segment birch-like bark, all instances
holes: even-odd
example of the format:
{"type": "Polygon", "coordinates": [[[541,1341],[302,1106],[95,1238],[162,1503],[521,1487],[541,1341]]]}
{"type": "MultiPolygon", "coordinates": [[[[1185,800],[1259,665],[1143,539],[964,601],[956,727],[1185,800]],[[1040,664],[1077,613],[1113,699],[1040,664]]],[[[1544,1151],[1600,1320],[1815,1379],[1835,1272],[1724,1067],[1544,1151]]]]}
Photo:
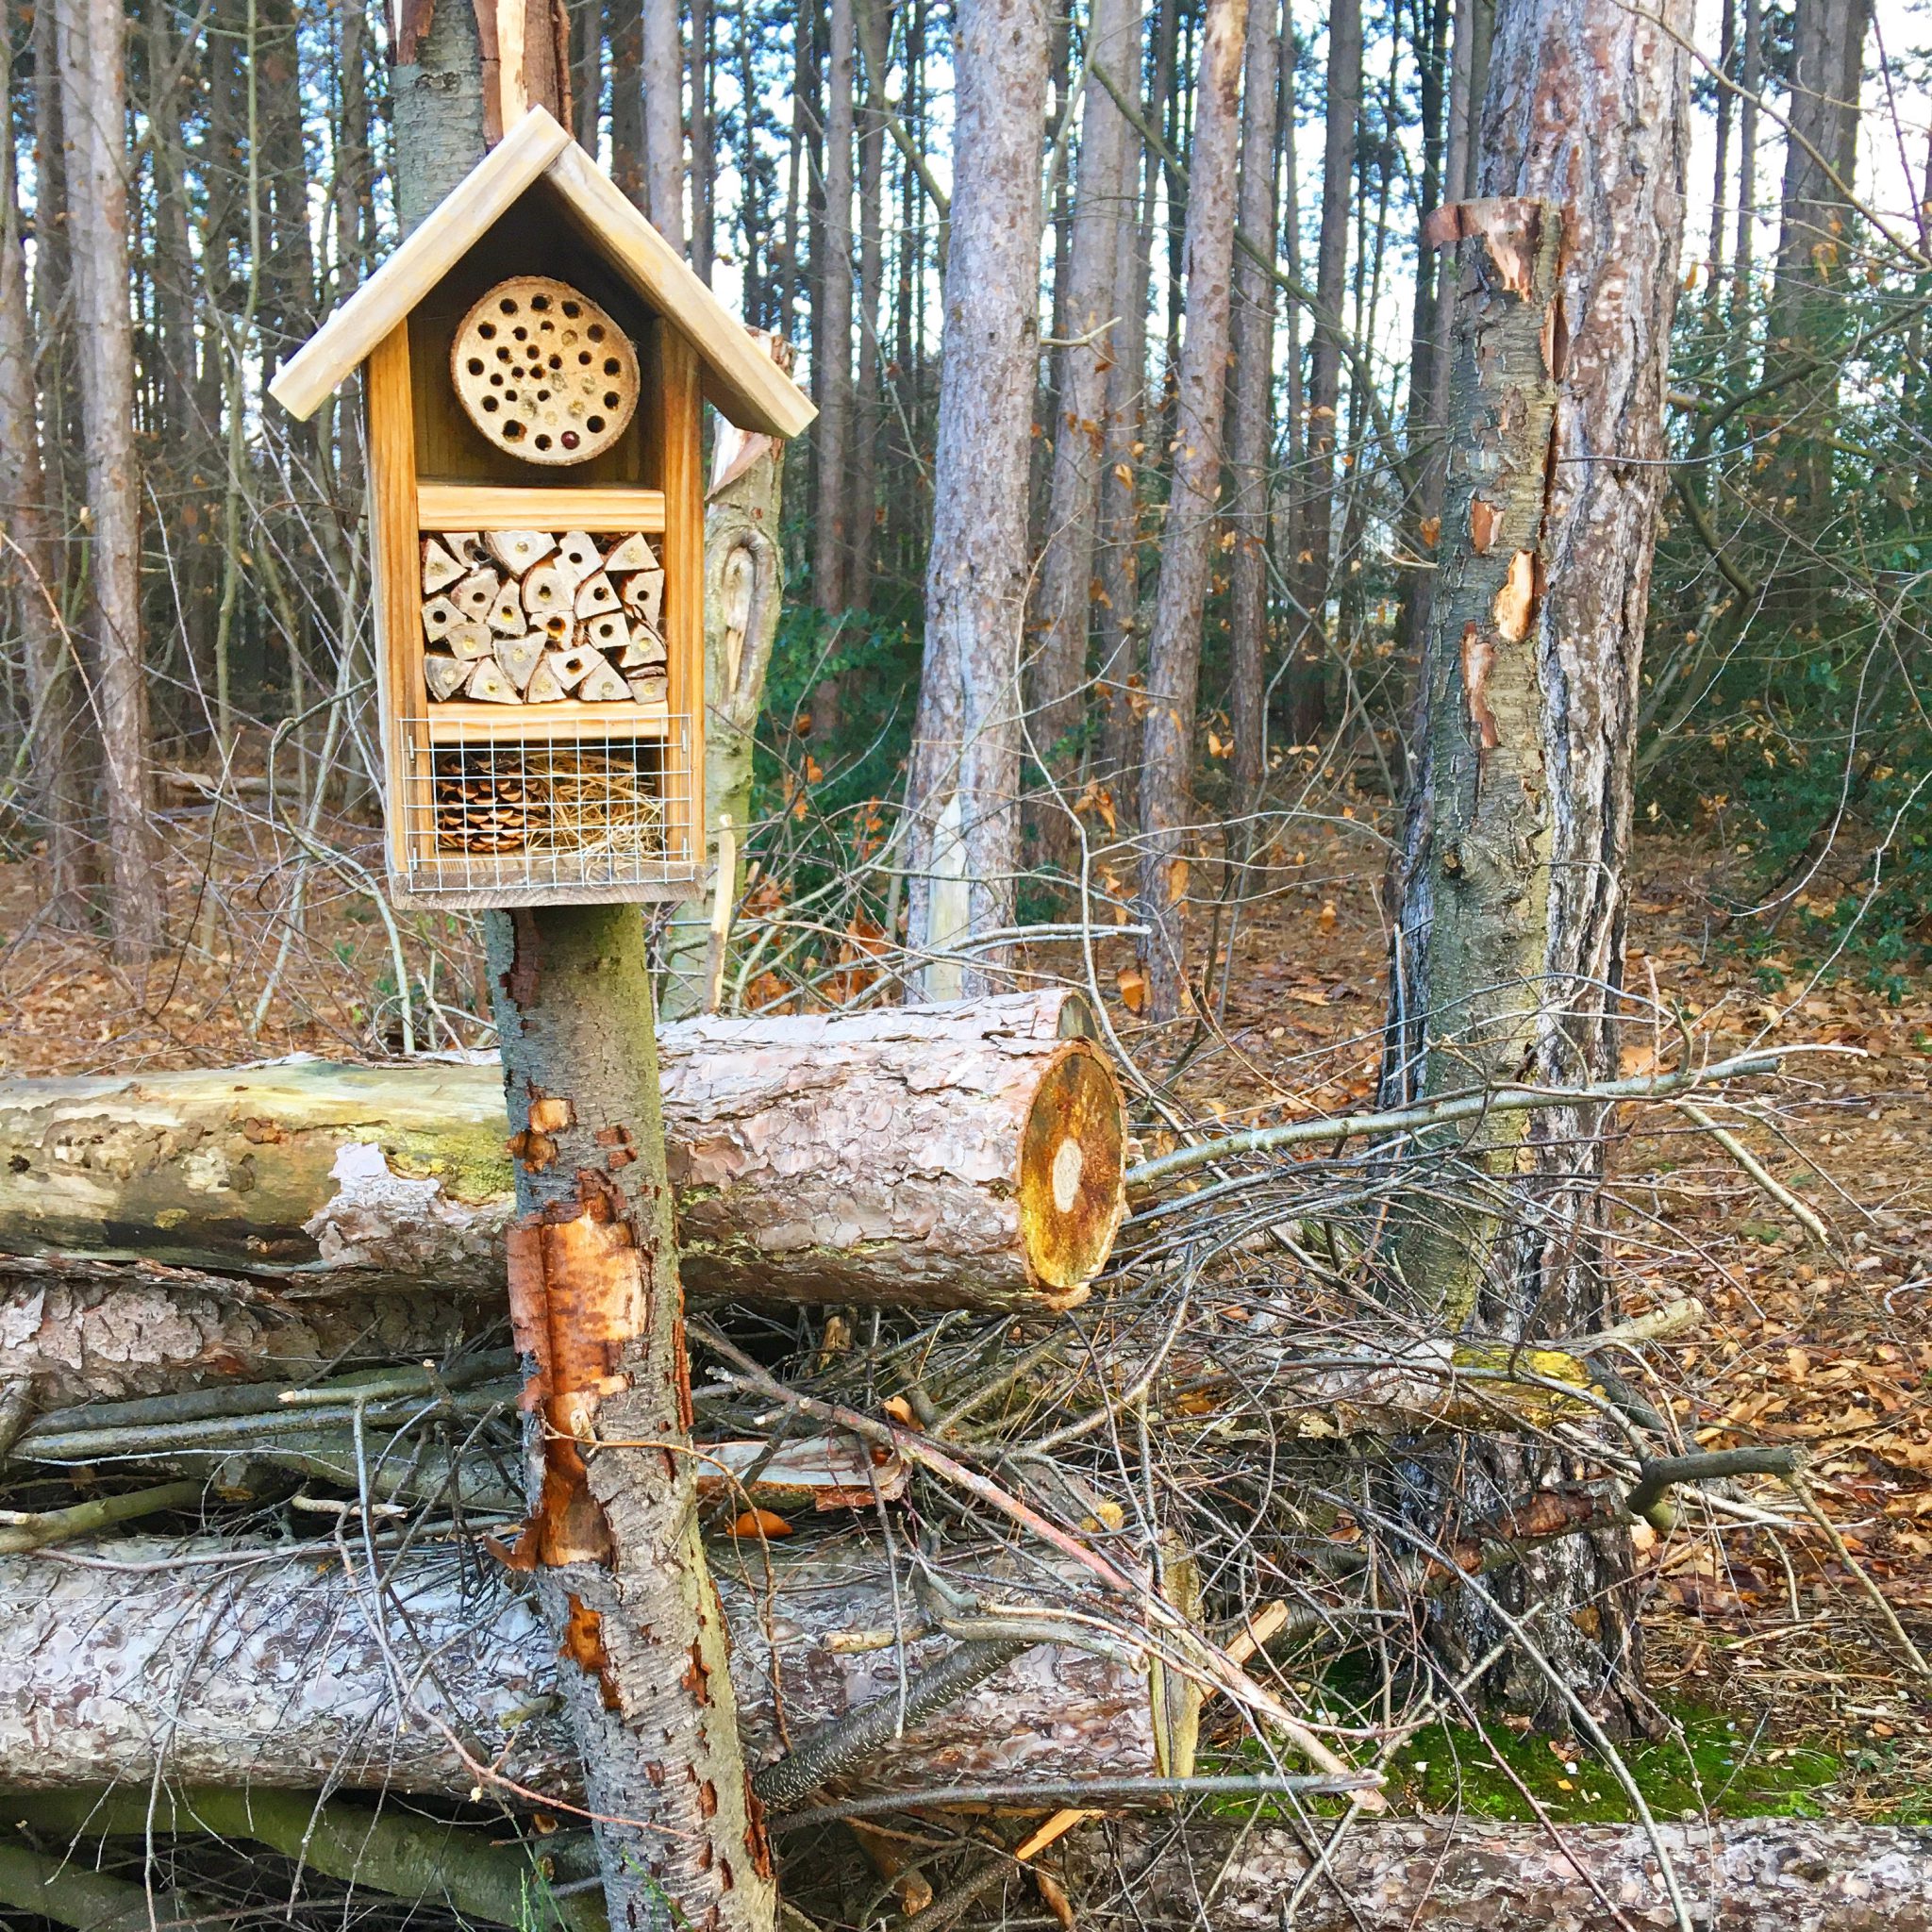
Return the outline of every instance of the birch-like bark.
{"type": "Polygon", "coordinates": [[[76,341],[91,512],[94,639],[92,713],[99,739],[108,858],[108,924],[115,958],[139,972],[162,942],[159,874],[149,817],[147,698],[140,589],[141,530],[129,268],[125,18],[117,0],[58,0],[54,9],[59,62],[76,341]]]}
{"type": "Polygon", "coordinates": [[[1131,131],[1099,75],[1106,74],[1132,98],[1138,90],[1141,0],[1096,0],[1090,26],[1090,62],[1095,70],[1083,93],[1078,171],[1059,328],[1062,335],[1044,543],[1036,585],[1030,700],[1032,741],[1046,753],[1080,724],[1093,573],[1094,524],[1103,458],[1107,390],[1122,340],[1119,242],[1123,221],[1132,222],[1131,192],[1124,178],[1131,131]]]}
{"type": "MultiPolygon", "coordinates": [[[[82,810],[73,757],[75,684],[59,608],[62,574],[49,527],[35,389],[35,338],[28,300],[14,144],[10,124],[0,141],[0,507],[7,531],[0,580],[8,583],[24,648],[34,812],[46,843],[40,868],[42,908],[58,925],[73,926],[83,915],[80,894],[84,874],[82,810]]],[[[0,0],[0,103],[13,99],[9,7],[0,0]]]]}
{"type": "Polygon", "coordinates": [[[1140,906],[1150,935],[1140,942],[1151,1016],[1165,1021],[1181,1011],[1187,980],[1186,901],[1196,709],[1203,625],[1221,491],[1241,82],[1248,0],[1209,0],[1202,28],[1187,223],[1187,332],[1178,375],[1174,459],[1161,551],[1160,577],[1149,638],[1146,707],[1141,737],[1140,906]]]}
{"type": "MultiPolygon", "coordinates": [[[[1448,215],[1465,253],[1448,421],[1455,429],[1423,701],[1425,722],[1393,886],[1397,913],[1387,1098],[1425,1096],[1503,1076],[1562,1087],[1614,1070],[1643,625],[1665,459],[1665,375],[1683,221],[1689,15],[1681,4],[1656,22],[1597,0],[1505,0],[1497,11],[1478,185],[1496,197],[1448,215]]],[[[1488,1134],[1450,1192],[1457,1206],[1422,1208],[1400,1237],[1405,1281],[1448,1321],[1503,1337],[1586,1332],[1607,1317],[1601,1242],[1607,1123],[1596,1111],[1555,1108],[1488,1134]]],[[[1628,1545],[1581,1538],[1573,1549],[1534,1558],[1507,1590],[1578,1613],[1540,1624],[1549,1653],[1585,1693],[1610,1706],[1636,1642],[1618,1594],[1628,1545]]],[[[1500,1449],[1472,1459],[1462,1507],[1477,1511],[1537,1487],[1544,1472],[1500,1449]]],[[[1519,1658],[1504,1667],[1511,1701],[1555,1711],[1546,1683],[1519,1658]]],[[[1472,1613],[1460,1634],[1483,1641],[1472,1613]]]]}
{"type": "Polygon", "coordinates": [[[926,999],[945,999],[987,986],[995,955],[962,951],[963,941],[1013,924],[1019,850],[1020,655],[1025,588],[1029,435],[1037,360],[1041,151],[1045,125],[1046,22],[1042,0],[958,0],[955,32],[955,174],[944,291],[940,413],[933,471],[934,524],[926,577],[924,650],[908,795],[912,821],[908,942],[924,963],[913,990],[926,999]]]}
{"type": "MultiPolygon", "coordinates": [[[[1236,540],[1230,561],[1231,717],[1236,809],[1244,814],[1257,809],[1264,774],[1266,730],[1264,693],[1268,633],[1267,558],[1270,464],[1273,451],[1274,283],[1264,268],[1243,251],[1235,258],[1232,327],[1234,369],[1227,443],[1231,491],[1228,519],[1236,540]]],[[[1239,226],[1249,237],[1274,236],[1276,221],[1278,72],[1283,27],[1279,0],[1251,0],[1244,83],[1239,226]]]]}

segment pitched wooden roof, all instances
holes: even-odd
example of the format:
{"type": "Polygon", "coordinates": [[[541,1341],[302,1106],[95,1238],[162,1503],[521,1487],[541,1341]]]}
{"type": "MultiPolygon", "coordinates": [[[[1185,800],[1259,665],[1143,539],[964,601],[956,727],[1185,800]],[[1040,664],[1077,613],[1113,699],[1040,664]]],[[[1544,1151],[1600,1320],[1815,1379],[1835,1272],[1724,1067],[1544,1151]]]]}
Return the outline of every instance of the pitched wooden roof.
{"type": "Polygon", "coordinates": [[[651,224],[642,217],[547,110],[534,107],[278,373],[269,391],[291,414],[305,421],[511,206],[540,177],[561,194],[617,275],[694,345],[703,364],[705,397],[740,428],[790,439],[805,428],[817,413],[810,401],[651,224]]]}

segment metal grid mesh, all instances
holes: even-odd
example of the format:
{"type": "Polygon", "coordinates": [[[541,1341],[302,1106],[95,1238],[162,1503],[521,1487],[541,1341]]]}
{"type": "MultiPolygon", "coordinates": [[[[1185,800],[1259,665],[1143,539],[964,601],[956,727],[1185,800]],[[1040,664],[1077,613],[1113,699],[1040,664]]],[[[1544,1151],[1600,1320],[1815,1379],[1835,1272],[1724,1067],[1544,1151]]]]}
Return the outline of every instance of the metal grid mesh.
{"type": "Polygon", "coordinates": [[[669,883],[692,877],[697,861],[685,830],[666,809],[667,789],[688,786],[691,765],[688,720],[673,715],[665,738],[612,738],[608,724],[573,729],[564,721],[545,722],[544,732],[450,744],[429,744],[427,720],[404,721],[406,885],[414,893],[461,892],[525,887],[606,887],[669,883]]]}

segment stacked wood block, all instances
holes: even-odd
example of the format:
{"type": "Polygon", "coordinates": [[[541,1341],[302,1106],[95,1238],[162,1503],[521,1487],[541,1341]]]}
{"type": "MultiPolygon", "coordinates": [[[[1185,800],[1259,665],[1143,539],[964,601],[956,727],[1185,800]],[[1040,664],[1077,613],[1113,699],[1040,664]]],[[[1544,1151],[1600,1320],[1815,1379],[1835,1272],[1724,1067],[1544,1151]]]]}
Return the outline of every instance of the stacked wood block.
{"type": "Polygon", "coordinates": [[[459,702],[513,705],[629,704],[662,707],[667,697],[667,654],[662,630],[664,570],[651,541],[643,533],[597,537],[584,531],[444,531],[425,537],[421,545],[425,682],[431,706],[459,702]]]}

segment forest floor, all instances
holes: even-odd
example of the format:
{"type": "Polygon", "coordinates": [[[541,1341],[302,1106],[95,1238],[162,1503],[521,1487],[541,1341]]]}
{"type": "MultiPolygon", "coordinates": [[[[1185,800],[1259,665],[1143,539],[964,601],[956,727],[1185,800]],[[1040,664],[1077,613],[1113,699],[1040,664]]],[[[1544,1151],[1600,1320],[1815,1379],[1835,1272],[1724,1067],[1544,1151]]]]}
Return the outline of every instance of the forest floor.
{"type": "MultiPolygon", "coordinates": [[[[1627,984],[1675,1015],[1627,1036],[1626,1072],[1674,1063],[1681,1022],[1710,1058],[1756,1044],[1828,1044],[1841,1052],[1802,1058],[1770,1091],[1776,1118],[1743,1134],[1778,1178],[1823,1215],[1833,1238],[1825,1247],[1684,1117],[1658,1108],[1629,1115],[1616,1158],[1624,1297],[1630,1310],[1692,1294],[1710,1311],[1704,1329],[1669,1344],[1683,1436],[1700,1444],[1799,1443],[1852,1564],[1809,1529],[1655,1539],[1641,1554],[1650,1688],[1692,1736],[1664,1785],[1737,1810],[1801,1806],[1876,1817],[1932,1820],[1932,1683],[1915,1674],[1866,1592],[1876,1583],[1919,1647],[1932,1653],[1932,996],[1895,1005],[1869,988],[1857,960],[1821,977],[1797,949],[1748,944],[1720,915],[1736,859],[1695,842],[1649,836],[1638,843],[1627,984]]],[[[171,891],[179,922],[213,943],[169,959],[138,987],[108,963],[98,943],[50,932],[38,921],[31,868],[0,865],[0,1073],[64,1075],[240,1062],[300,1050],[344,1058],[399,1041],[391,938],[365,893],[311,874],[308,924],[287,955],[258,1031],[251,1023],[281,936],[274,910],[284,890],[268,846],[226,839],[217,918],[193,917],[206,807],[175,814],[171,891]]],[[[1374,1091],[1385,961],[1377,840],[1347,812],[1276,841],[1256,902],[1237,924],[1218,1032],[1187,1069],[1182,1090],[1195,1112],[1229,1126],[1358,1108],[1374,1091]]],[[[417,916],[404,929],[418,1047],[478,1043],[478,969],[468,927],[417,916]]],[[[1555,1817],[1614,1816],[1620,1803],[1607,1778],[1591,1778],[1572,1740],[1497,1740],[1555,1817]]],[[[1477,1786],[1441,1783],[1458,1744],[1424,1734],[1401,1761],[1407,1784],[1431,1808],[1480,1801],[1477,1786]]],[[[1131,962],[1124,941],[1099,949],[1104,984],[1131,962]]],[[[1131,1048],[1135,1021],[1118,999],[1108,1008],[1131,1048]]]]}

